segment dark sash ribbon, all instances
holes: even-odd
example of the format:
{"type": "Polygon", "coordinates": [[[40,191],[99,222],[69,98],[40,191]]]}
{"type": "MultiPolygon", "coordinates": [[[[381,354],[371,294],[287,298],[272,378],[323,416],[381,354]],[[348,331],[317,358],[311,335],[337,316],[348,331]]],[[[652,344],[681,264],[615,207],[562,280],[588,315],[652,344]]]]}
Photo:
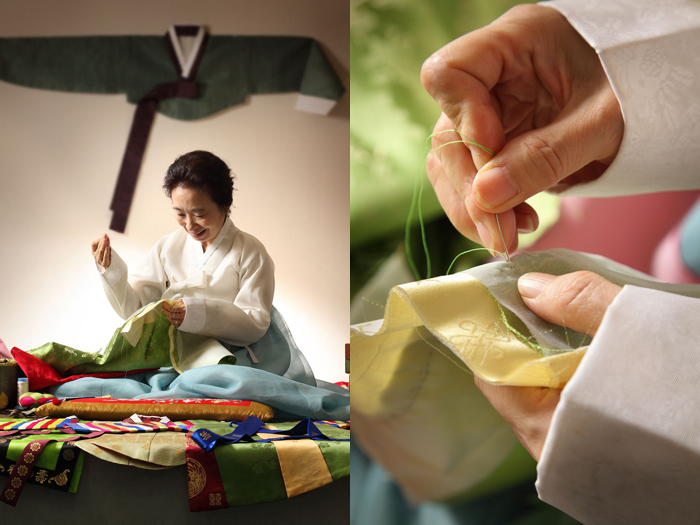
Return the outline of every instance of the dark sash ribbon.
{"type": "Polygon", "coordinates": [[[175,82],[159,84],[139,101],[134,117],[110,208],[113,212],[110,229],[124,234],[135,190],[136,185],[145,150],[159,101],[171,98],[197,98],[199,94],[198,82],[192,80],[181,79],[175,82]]]}

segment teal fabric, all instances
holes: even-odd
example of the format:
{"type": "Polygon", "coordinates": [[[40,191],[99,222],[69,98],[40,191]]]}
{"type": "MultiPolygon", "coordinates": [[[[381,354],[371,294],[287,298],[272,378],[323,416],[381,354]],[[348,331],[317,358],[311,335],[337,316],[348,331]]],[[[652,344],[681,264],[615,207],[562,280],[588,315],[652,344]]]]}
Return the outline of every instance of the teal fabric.
{"type": "Polygon", "coordinates": [[[539,500],[536,493],[533,480],[480,499],[460,502],[411,504],[381,466],[371,461],[363,452],[356,442],[352,442],[350,456],[351,474],[351,498],[350,519],[351,525],[533,525],[575,525],[580,522],[539,500]]]}
{"type": "Polygon", "coordinates": [[[241,399],[261,402],[277,409],[277,417],[295,419],[306,417],[321,420],[350,420],[350,392],[341,388],[324,384],[325,388],[303,384],[256,368],[234,365],[215,365],[189,370],[180,375],[171,368],[162,368],[156,371],[132,375],[124,378],[103,379],[89,377],[45,389],[57,397],[92,397],[110,395],[114,398],[165,399],[190,398],[241,399]]]}
{"type": "MultiPolygon", "coordinates": [[[[177,81],[178,75],[168,52],[164,36],[94,36],[89,37],[17,38],[0,38],[0,80],[24,86],[52,90],[93,93],[126,93],[128,101],[135,104],[158,84],[177,81]]],[[[247,95],[261,93],[296,92],[337,101],[346,90],[319,46],[313,39],[301,37],[225,36],[210,36],[196,78],[200,86],[200,97],[196,99],[172,98],[159,103],[158,112],[176,119],[193,120],[209,116],[227,108],[243,103],[247,95]]]]}
{"type": "Polygon", "coordinates": [[[271,324],[264,336],[258,341],[249,345],[258,360],[258,365],[252,362],[247,349],[230,345],[220,341],[237,358],[237,366],[246,366],[269,372],[276,375],[282,376],[307,385],[316,386],[317,381],[307,360],[297,346],[292,336],[291,331],[279,311],[273,305],[271,312],[271,324]]]}
{"type": "Polygon", "coordinates": [[[690,270],[700,277],[700,201],[698,201],[686,216],[684,220],[681,232],[681,252],[683,260],[690,270]]]}

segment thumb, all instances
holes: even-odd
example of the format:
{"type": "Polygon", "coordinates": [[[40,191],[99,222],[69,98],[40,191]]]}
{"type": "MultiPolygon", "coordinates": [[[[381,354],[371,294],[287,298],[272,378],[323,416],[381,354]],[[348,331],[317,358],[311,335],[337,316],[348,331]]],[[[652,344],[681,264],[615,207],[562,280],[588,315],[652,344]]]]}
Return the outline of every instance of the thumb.
{"type": "Polygon", "coordinates": [[[518,281],[518,290],[528,308],[540,317],[555,324],[567,327],[579,332],[595,335],[609,306],[622,288],[591,272],[581,271],[557,276],[540,273],[525,273],[518,281]]]}
{"type": "Polygon", "coordinates": [[[485,211],[499,213],[511,209],[533,195],[551,188],[567,177],[577,172],[595,161],[602,161],[608,165],[617,153],[621,142],[624,127],[619,104],[613,92],[594,92],[582,103],[571,101],[557,117],[548,125],[525,133],[508,142],[496,156],[479,170],[474,180],[472,191],[479,206],[485,211]]]}

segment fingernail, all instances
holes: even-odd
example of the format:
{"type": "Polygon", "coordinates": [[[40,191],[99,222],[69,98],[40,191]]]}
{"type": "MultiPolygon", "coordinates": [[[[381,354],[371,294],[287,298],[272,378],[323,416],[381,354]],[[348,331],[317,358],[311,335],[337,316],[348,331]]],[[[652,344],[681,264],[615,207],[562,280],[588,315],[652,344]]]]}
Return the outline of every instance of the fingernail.
{"type": "Polygon", "coordinates": [[[477,173],[473,187],[473,191],[476,198],[482,206],[489,208],[495,208],[501,205],[517,195],[520,191],[520,187],[504,167],[495,167],[477,173]]]}
{"type": "Polygon", "coordinates": [[[494,250],[493,238],[489,230],[485,225],[478,221],[476,224],[478,234],[482,241],[482,245],[490,250],[494,250]]]}
{"type": "Polygon", "coordinates": [[[524,214],[520,219],[522,223],[517,229],[518,233],[531,233],[535,231],[534,224],[532,218],[528,215],[524,214]]]}
{"type": "Polygon", "coordinates": [[[544,289],[556,276],[542,273],[529,273],[522,276],[518,279],[518,290],[523,298],[534,299],[539,296],[544,289]]]}

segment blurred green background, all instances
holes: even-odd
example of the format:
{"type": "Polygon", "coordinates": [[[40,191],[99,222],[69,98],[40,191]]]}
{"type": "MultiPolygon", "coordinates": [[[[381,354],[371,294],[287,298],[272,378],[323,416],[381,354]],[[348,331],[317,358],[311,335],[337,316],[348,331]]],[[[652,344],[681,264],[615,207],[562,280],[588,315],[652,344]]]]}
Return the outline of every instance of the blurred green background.
{"type": "MultiPolygon", "coordinates": [[[[353,297],[353,323],[383,317],[382,305],[390,286],[415,279],[405,266],[403,238],[415,181],[418,174],[425,179],[422,209],[427,226],[427,237],[435,274],[444,274],[456,254],[477,246],[460,235],[445,217],[424,171],[425,144],[440,113],[438,106],[422,87],[419,76],[423,61],[440,48],[463,34],[488,24],[518,2],[510,0],[352,0],[351,5],[351,290],[353,297]],[[371,282],[383,266],[385,270],[376,283],[371,282]]],[[[545,195],[529,202],[539,211],[544,226],[558,215],[557,198],[545,195]]],[[[411,248],[422,276],[427,275],[419,231],[413,226],[411,248]]],[[[460,271],[488,260],[488,253],[484,251],[462,256],[452,271],[460,271]]],[[[521,247],[533,240],[521,237],[521,247]]]]}

